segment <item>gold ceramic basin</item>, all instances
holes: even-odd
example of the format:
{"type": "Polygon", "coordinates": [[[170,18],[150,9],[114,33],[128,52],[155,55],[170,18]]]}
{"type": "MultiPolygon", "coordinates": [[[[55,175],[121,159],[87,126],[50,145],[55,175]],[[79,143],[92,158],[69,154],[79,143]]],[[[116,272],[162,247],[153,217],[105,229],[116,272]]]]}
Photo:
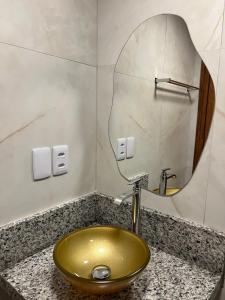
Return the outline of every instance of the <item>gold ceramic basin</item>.
{"type": "Polygon", "coordinates": [[[150,251],[145,241],[133,233],[117,227],[107,226],[98,226],[96,227],[90,227],[72,232],[66,236],[55,245],[53,256],[55,264],[67,280],[76,288],[87,293],[96,294],[104,294],[116,292],[130,285],[147,265],[150,259],[150,251]]]}
{"type": "MultiPolygon", "coordinates": [[[[175,194],[181,190],[179,188],[175,188],[169,187],[166,189],[166,196],[171,196],[175,194]]],[[[159,189],[155,189],[153,192],[157,194],[159,194],[159,189]]]]}

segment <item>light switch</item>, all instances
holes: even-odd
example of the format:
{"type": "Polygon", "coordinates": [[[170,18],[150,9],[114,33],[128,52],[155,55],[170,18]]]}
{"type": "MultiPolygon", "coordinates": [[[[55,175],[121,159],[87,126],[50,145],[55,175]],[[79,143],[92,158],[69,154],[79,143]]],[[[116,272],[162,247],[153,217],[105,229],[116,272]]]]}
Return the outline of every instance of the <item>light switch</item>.
{"type": "Polygon", "coordinates": [[[117,159],[118,161],[126,159],[126,138],[118,138],[117,141],[117,159]]]}
{"type": "Polygon", "coordinates": [[[51,176],[51,149],[48,147],[41,147],[43,148],[38,148],[32,149],[32,155],[33,175],[33,179],[35,180],[39,180],[47,178],[51,176]]]}
{"type": "Polygon", "coordinates": [[[54,176],[62,175],[67,173],[68,172],[68,168],[69,156],[68,158],[69,152],[68,145],[60,145],[58,146],[54,146],[52,151],[53,159],[52,163],[53,173],[54,176]]]}
{"type": "Polygon", "coordinates": [[[126,141],[127,145],[126,154],[127,159],[130,159],[134,157],[135,153],[135,137],[128,137],[126,141]]]}

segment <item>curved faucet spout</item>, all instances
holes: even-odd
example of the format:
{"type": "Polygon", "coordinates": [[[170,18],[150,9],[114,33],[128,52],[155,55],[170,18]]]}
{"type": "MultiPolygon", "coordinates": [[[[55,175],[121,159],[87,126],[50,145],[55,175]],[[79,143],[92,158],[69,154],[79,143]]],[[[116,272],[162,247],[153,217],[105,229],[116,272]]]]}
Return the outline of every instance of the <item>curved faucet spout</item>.
{"type": "Polygon", "coordinates": [[[132,181],[133,187],[133,191],[131,192],[124,193],[118,197],[115,198],[114,201],[115,204],[120,205],[126,200],[130,198],[132,198],[132,231],[138,235],[141,235],[141,220],[140,222],[141,216],[140,217],[141,207],[141,182],[142,178],[140,178],[133,182],[132,181]]]}

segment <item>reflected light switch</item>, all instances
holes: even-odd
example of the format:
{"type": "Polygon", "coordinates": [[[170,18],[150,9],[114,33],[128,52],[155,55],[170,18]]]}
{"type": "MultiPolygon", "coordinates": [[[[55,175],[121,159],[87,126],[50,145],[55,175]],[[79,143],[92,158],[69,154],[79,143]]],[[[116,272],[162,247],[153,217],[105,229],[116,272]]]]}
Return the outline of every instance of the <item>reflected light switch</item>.
{"type": "Polygon", "coordinates": [[[127,159],[130,159],[134,157],[135,153],[135,137],[128,137],[127,140],[126,145],[127,143],[127,148],[126,155],[127,159]]]}

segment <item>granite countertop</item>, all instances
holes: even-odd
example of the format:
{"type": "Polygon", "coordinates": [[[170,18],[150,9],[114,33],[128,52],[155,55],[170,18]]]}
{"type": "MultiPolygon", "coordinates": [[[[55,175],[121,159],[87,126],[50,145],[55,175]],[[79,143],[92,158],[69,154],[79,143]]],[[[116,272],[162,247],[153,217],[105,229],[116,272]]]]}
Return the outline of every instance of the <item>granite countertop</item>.
{"type": "Polygon", "coordinates": [[[129,229],[131,225],[131,207],[129,203],[125,203],[119,207],[113,204],[113,198],[100,194],[92,193],[73,200],[46,211],[4,226],[0,228],[0,299],[1,297],[1,290],[14,300],[54,300],[87,299],[100,299],[104,300],[113,299],[134,300],[138,299],[149,300],[208,300],[214,299],[221,286],[224,270],[225,235],[204,226],[166,215],[150,209],[142,209],[142,236],[150,246],[152,256],[149,264],[142,274],[130,288],[114,295],[94,297],[78,293],[68,284],[64,280],[54,264],[52,254],[55,242],[63,236],[77,228],[86,227],[95,224],[108,225],[114,225],[129,229]]]}
{"type": "Polygon", "coordinates": [[[77,293],[69,284],[67,284],[64,280],[56,268],[52,259],[53,245],[46,249],[24,260],[17,264],[12,268],[4,270],[0,275],[22,296],[21,299],[32,300],[40,299],[45,300],[49,299],[53,300],[58,299],[62,300],[83,299],[126,299],[163,300],[190,299],[202,300],[209,299],[220,278],[220,275],[216,275],[208,271],[186,262],[181,259],[151,247],[152,258],[148,266],[139,279],[128,289],[114,295],[93,297],[77,293]]]}

